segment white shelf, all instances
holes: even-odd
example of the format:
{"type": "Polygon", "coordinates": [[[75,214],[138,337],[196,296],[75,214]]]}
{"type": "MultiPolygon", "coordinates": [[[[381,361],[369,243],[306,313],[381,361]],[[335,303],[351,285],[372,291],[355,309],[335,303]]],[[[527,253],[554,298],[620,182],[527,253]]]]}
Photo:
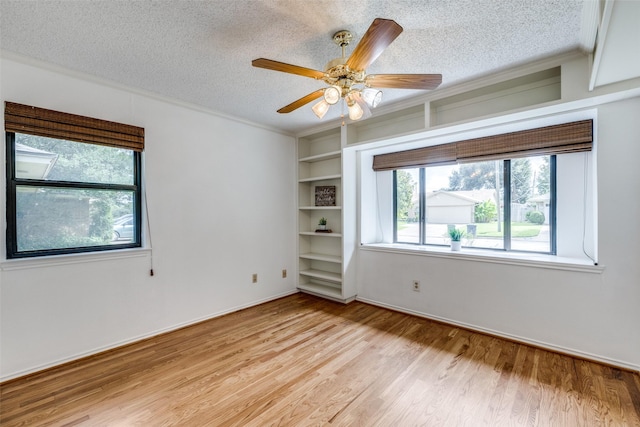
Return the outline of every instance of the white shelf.
{"type": "Polygon", "coordinates": [[[305,162],[310,163],[338,158],[341,156],[341,152],[339,149],[338,151],[334,151],[312,156],[305,157],[298,160],[300,162],[305,162]]]}
{"type": "Polygon", "coordinates": [[[313,236],[322,237],[331,237],[338,238],[342,237],[342,233],[325,233],[310,231],[303,231],[298,234],[301,235],[313,236]]]}
{"type": "Polygon", "coordinates": [[[300,206],[299,209],[302,210],[340,210],[342,206],[300,206]]]}
{"type": "Polygon", "coordinates": [[[342,262],[342,257],[333,255],[320,254],[314,253],[302,253],[298,256],[301,258],[313,260],[323,261],[341,264],[342,262]]]}
{"type": "Polygon", "coordinates": [[[334,282],[339,285],[342,281],[342,277],[340,273],[336,273],[320,270],[311,269],[307,270],[303,270],[298,273],[301,275],[331,282],[334,282]]]}
{"type": "Polygon", "coordinates": [[[310,282],[305,284],[299,284],[297,289],[319,296],[328,297],[344,303],[341,290],[339,287],[334,287],[322,284],[310,282]]]}
{"type": "Polygon", "coordinates": [[[300,183],[317,181],[321,181],[335,179],[339,179],[341,178],[341,174],[332,174],[330,175],[320,176],[316,176],[307,178],[303,178],[299,179],[300,183]]]}

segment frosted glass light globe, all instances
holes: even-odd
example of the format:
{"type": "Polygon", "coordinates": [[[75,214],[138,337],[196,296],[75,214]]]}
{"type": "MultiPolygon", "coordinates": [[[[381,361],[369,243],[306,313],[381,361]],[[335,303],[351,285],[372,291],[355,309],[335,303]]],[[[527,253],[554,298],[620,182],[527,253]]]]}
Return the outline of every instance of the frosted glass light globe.
{"type": "Polygon", "coordinates": [[[335,86],[330,86],[325,89],[324,92],[324,99],[328,104],[333,105],[337,103],[340,100],[342,93],[341,89],[337,86],[333,85],[335,86]]]}

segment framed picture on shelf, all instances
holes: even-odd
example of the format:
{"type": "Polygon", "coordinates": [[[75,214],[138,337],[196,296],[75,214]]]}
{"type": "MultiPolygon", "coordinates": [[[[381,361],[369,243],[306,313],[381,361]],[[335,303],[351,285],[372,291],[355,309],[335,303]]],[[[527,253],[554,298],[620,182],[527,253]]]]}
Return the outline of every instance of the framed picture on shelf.
{"type": "Polygon", "coordinates": [[[315,206],[336,206],[336,186],[315,186],[315,206]]]}

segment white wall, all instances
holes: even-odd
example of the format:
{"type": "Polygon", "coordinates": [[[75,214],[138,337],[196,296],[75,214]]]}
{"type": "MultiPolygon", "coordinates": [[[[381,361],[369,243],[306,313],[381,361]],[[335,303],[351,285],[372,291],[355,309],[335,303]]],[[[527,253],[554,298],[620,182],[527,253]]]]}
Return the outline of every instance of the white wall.
{"type": "MultiPolygon", "coordinates": [[[[459,259],[376,251],[361,249],[358,255],[358,298],[383,305],[471,327],[635,369],[640,370],[640,234],[640,120],[640,97],[597,106],[597,240],[599,263],[605,270],[601,273],[569,271],[459,259]],[[421,281],[421,292],[415,293],[410,286],[413,279],[421,281]]],[[[361,195],[365,197],[373,193],[365,188],[361,195]]],[[[368,209],[362,207],[363,217],[368,209]]]]}
{"type": "Polygon", "coordinates": [[[113,254],[52,257],[48,260],[13,260],[0,263],[0,381],[113,346],[290,293],[295,292],[295,151],[294,138],[274,131],[90,80],[4,57],[1,61],[0,99],[140,126],[146,130],[145,176],[153,250],[154,277],[149,277],[150,253],[142,249],[114,259],[113,254]],[[251,284],[251,273],[258,273],[259,283],[251,284]],[[285,280],[280,275],[284,267],[291,272],[285,280]]]}
{"type": "Polygon", "coordinates": [[[586,253],[589,257],[597,262],[597,234],[595,228],[595,221],[597,217],[597,206],[594,202],[597,172],[597,166],[594,161],[597,157],[597,140],[594,149],[590,152],[563,154],[557,156],[557,256],[573,258],[584,258],[586,253]],[[594,205],[596,209],[591,208],[594,205]]]}

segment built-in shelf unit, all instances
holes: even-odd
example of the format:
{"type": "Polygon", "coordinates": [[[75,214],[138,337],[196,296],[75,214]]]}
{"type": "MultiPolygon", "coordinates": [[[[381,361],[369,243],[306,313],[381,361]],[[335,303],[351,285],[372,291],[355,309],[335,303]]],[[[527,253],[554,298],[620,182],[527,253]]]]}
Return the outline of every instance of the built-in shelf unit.
{"type": "Polygon", "coordinates": [[[298,285],[299,290],[343,302],[347,302],[355,298],[355,292],[345,285],[345,271],[343,263],[343,213],[342,152],[342,128],[338,128],[298,137],[298,285]],[[316,206],[316,187],[335,187],[335,205],[325,206],[316,206]],[[326,218],[329,232],[317,231],[320,218],[326,218]]]}

